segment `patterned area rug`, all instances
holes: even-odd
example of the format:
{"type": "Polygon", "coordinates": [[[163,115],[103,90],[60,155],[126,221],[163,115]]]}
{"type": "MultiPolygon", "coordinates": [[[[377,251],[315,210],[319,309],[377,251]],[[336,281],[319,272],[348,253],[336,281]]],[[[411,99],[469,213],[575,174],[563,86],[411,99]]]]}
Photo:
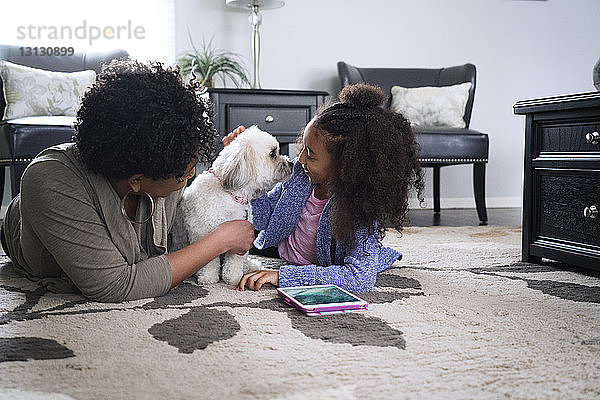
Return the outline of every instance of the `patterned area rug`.
{"type": "MultiPolygon", "coordinates": [[[[272,287],[258,292],[238,292],[222,284],[203,287],[188,282],[163,297],[119,304],[90,303],[80,297],[51,294],[18,275],[5,257],[0,268],[0,398],[7,399],[382,399],[448,398],[587,399],[600,398],[600,275],[551,262],[535,265],[520,263],[520,229],[511,227],[407,228],[402,235],[390,231],[384,242],[401,250],[406,256],[391,269],[380,274],[374,291],[363,296],[373,307],[368,312],[310,318],[283,304],[272,287]]],[[[277,267],[279,260],[261,259],[264,263],[277,267]]]]}

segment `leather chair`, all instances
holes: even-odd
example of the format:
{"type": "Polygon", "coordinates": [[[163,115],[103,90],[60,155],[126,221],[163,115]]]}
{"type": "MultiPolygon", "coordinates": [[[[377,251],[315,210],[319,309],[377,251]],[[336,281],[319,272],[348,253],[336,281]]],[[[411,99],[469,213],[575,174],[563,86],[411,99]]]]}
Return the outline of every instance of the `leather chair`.
{"type": "MultiPolygon", "coordinates": [[[[58,116],[32,116],[0,121],[0,167],[4,167],[0,170],[0,202],[2,199],[4,190],[5,168],[9,167],[10,175],[12,198],[20,192],[20,181],[25,168],[38,153],[45,148],[72,140],[74,117],[58,116]]],[[[4,60],[14,63],[40,69],[62,72],[72,72],[86,70],[93,70],[100,73],[102,65],[108,63],[113,59],[126,58],[129,54],[124,50],[114,50],[106,52],[77,52],[70,56],[32,56],[20,55],[19,46],[9,45],[0,45],[0,60],[4,60]]],[[[6,104],[4,99],[2,82],[0,78],[0,117],[3,116],[6,104]]]]}
{"type": "Polygon", "coordinates": [[[469,128],[474,98],[476,79],[476,66],[468,63],[463,65],[436,69],[398,68],[359,68],[340,61],[337,65],[342,87],[357,83],[368,83],[381,87],[388,96],[388,100],[384,107],[390,108],[392,86],[400,86],[410,88],[428,86],[449,86],[467,82],[472,83],[463,118],[466,128],[427,127],[415,127],[416,138],[421,148],[419,157],[422,167],[433,167],[433,185],[434,211],[438,216],[440,212],[440,169],[445,166],[465,164],[473,164],[473,184],[476,207],[481,226],[487,224],[487,213],[485,199],[485,175],[489,144],[488,135],[469,128]]]}

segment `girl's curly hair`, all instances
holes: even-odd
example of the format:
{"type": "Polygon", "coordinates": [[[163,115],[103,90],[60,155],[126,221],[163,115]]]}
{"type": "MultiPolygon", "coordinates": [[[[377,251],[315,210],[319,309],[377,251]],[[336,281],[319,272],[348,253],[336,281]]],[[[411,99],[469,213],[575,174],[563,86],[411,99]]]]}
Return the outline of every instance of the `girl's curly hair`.
{"type": "Polygon", "coordinates": [[[407,219],[409,190],[415,189],[419,200],[422,204],[424,182],[423,173],[418,160],[418,146],[409,122],[403,115],[381,108],[385,98],[383,91],[377,87],[365,84],[355,84],[344,88],[339,95],[339,101],[325,106],[317,112],[313,123],[317,131],[323,135],[326,147],[331,155],[334,169],[331,174],[331,182],[335,197],[332,219],[332,226],[335,237],[348,243],[354,243],[353,233],[356,228],[365,227],[380,240],[385,236],[385,224],[391,225],[400,232],[407,219]]]}
{"type": "Polygon", "coordinates": [[[133,60],[115,60],[103,67],[92,87],[83,96],[81,106],[77,113],[77,119],[73,138],[78,152],[85,165],[92,171],[112,178],[121,179],[140,173],[152,179],[182,178],[191,162],[209,162],[214,155],[217,133],[212,123],[213,111],[211,102],[201,98],[199,84],[183,84],[178,68],[164,67],[160,62],[143,63],[133,60]]]}

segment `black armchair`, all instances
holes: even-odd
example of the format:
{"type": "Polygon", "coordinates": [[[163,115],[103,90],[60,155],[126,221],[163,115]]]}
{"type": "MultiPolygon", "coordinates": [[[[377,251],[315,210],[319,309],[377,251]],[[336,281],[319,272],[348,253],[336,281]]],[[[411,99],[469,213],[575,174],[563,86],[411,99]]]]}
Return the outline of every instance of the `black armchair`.
{"type": "MultiPolygon", "coordinates": [[[[3,196],[5,173],[5,168],[8,167],[10,171],[11,187],[12,196],[16,196],[20,190],[20,181],[25,168],[38,153],[45,148],[72,140],[74,117],[56,116],[33,116],[0,121],[0,175],[0,202],[3,196]]],[[[71,72],[87,70],[93,70],[98,73],[103,65],[114,59],[125,58],[129,56],[125,50],[115,50],[107,52],[99,52],[75,53],[70,56],[50,56],[20,55],[19,46],[7,45],[0,45],[0,60],[5,60],[13,63],[46,70],[62,72],[71,72]]],[[[5,103],[2,80],[0,78],[0,118],[4,113],[5,103]]]]}
{"type": "Polygon", "coordinates": [[[436,69],[380,68],[358,68],[343,62],[338,62],[337,67],[342,86],[358,83],[367,83],[380,86],[389,97],[385,107],[390,108],[392,86],[400,86],[410,88],[429,86],[437,87],[454,85],[471,81],[471,86],[463,117],[466,128],[427,127],[415,127],[414,130],[421,149],[419,158],[423,167],[433,167],[433,183],[434,213],[440,213],[440,168],[444,166],[464,164],[473,164],[473,182],[475,202],[479,219],[482,225],[487,224],[487,213],[485,199],[485,173],[489,147],[488,135],[474,130],[469,129],[475,91],[476,75],[476,67],[472,64],[466,64],[452,67],[436,69]]]}

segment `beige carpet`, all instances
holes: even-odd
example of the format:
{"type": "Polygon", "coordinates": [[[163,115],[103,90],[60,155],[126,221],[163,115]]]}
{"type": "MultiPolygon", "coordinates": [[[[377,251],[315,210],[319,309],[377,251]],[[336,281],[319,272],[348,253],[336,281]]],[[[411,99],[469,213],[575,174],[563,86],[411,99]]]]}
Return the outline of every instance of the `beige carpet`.
{"type": "Polygon", "coordinates": [[[600,276],[549,262],[539,266],[520,263],[520,229],[511,227],[407,228],[402,236],[390,232],[384,242],[403,251],[404,259],[379,276],[376,290],[363,296],[372,303],[372,310],[362,314],[307,317],[281,303],[274,289],[241,293],[220,284],[203,288],[187,282],[165,297],[121,304],[86,303],[81,297],[50,294],[15,274],[5,258],[0,273],[0,399],[418,399],[445,398],[456,399],[596,399],[600,397],[600,276]]]}

